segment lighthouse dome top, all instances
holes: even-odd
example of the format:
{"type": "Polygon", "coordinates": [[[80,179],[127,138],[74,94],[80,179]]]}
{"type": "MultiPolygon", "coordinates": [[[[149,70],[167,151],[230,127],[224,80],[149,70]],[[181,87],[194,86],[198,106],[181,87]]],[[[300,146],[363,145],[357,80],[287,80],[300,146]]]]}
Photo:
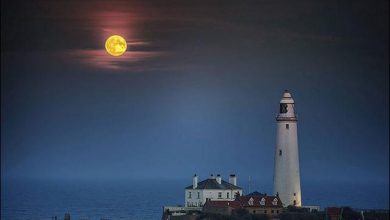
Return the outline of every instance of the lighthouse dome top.
{"type": "Polygon", "coordinates": [[[280,103],[285,103],[294,104],[294,101],[291,94],[289,90],[285,90],[284,92],[281,100],[280,103]]]}
{"type": "Polygon", "coordinates": [[[290,91],[286,89],[285,91],[284,89],[283,97],[286,98],[291,98],[292,97],[290,91]]]}

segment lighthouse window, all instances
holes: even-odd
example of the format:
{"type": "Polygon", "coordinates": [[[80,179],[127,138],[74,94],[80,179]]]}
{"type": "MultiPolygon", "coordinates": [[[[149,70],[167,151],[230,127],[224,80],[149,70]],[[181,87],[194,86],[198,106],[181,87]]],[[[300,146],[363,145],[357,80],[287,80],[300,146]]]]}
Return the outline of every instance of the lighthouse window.
{"type": "Polygon", "coordinates": [[[280,113],[287,113],[287,104],[285,103],[281,103],[280,106],[280,113]]]}
{"type": "Polygon", "coordinates": [[[227,198],[230,198],[230,195],[228,191],[227,194],[227,198]]]}
{"type": "Polygon", "coordinates": [[[218,192],[218,198],[222,198],[222,192],[218,192]]]}
{"type": "Polygon", "coordinates": [[[197,192],[197,197],[199,200],[200,196],[200,192],[197,192]]]}
{"type": "Polygon", "coordinates": [[[279,156],[283,155],[282,154],[282,150],[279,150],[279,156]]]}
{"type": "Polygon", "coordinates": [[[294,193],[294,196],[296,196],[296,193],[294,193]]]}
{"type": "Polygon", "coordinates": [[[286,124],[286,129],[289,129],[289,124],[286,124]]]}
{"type": "Polygon", "coordinates": [[[188,198],[192,198],[191,192],[189,192],[189,194],[188,198]]]}

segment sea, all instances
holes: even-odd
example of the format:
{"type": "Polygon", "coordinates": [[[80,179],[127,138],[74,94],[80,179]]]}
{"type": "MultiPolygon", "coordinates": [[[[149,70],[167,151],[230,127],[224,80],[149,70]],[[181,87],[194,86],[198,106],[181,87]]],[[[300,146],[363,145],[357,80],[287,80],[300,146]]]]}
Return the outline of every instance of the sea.
{"type": "MultiPolygon", "coordinates": [[[[69,213],[72,220],[145,220],[161,220],[163,206],[184,205],[184,188],[192,184],[192,180],[121,180],[111,181],[85,180],[81,181],[61,180],[1,180],[1,220],[52,220],[56,215],[58,220],[64,219],[65,213],[69,213]]],[[[303,205],[318,205],[322,208],[336,206],[347,206],[359,209],[389,209],[389,183],[373,183],[369,182],[363,183],[333,182],[301,182],[303,205]]],[[[250,190],[268,193],[272,192],[272,185],[268,184],[252,186],[250,190]]],[[[244,191],[250,189],[244,187],[244,191]]]]}

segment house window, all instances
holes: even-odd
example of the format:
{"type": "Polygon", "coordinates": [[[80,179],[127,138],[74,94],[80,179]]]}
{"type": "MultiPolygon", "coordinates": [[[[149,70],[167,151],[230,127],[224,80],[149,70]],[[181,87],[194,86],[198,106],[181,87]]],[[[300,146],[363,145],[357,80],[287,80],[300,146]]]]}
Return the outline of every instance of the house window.
{"type": "Polygon", "coordinates": [[[272,202],[272,204],[276,206],[278,202],[277,198],[275,198],[272,202]]]}
{"type": "Polygon", "coordinates": [[[279,156],[283,155],[282,154],[282,150],[279,150],[279,156]]]}
{"type": "Polygon", "coordinates": [[[197,197],[199,200],[200,196],[200,192],[197,192],[197,197]]]}
{"type": "Polygon", "coordinates": [[[271,210],[272,215],[274,212],[274,210],[271,210]]]}
{"type": "Polygon", "coordinates": [[[264,206],[265,204],[265,198],[262,198],[260,202],[260,205],[264,206]]]}
{"type": "Polygon", "coordinates": [[[289,124],[286,124],[286,129],[289,129],[289,124]]]}
{"type": "Polygon", "coordinates": [[[254,199],[251,197],[248,201],[248,205],[253,206],[254,204],[253,203],[254,199]]]}
{"type": "Polygon", "coordinates": [[[230,198],[230,195],[228,191],[227,194],[227,198],[230,198]]]}
{"type": "Polygon", "coordinates": [[[218,198],[222,198],[222,192],[218,192],[218,198]]]}
{"type": "Polygon", "coordinates": [[[253,210],[253,214],[257,213],[256,212],[256,210],[253,210]]]}
{"type": "Polygon", "coordinates": [[[279,213],[279,210],[277,210],[276,213],[279,213]]]}
{"type": "Polygon", "coordinates": [[[264,210],[264,214],[267,214],[267,210],[264,210]]]}
{"type": "Polygon", "coordinates": [[[189,192],[188,198],[192,198],[191,192],[189,192]]]}

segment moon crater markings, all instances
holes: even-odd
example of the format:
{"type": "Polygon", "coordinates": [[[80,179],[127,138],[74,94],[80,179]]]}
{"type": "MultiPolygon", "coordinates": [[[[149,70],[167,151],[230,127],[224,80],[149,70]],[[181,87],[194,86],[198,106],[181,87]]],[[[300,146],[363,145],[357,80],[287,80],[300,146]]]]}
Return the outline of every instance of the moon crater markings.
{"type": "Polygon", "coordinates": [[[125,39],[121,36],[117,35],[113,35],[108,38],[105,43],[106,52],[113,56],[120,56],[124,54],[126,52],[127,48],[127,43],[125,39]]]}

